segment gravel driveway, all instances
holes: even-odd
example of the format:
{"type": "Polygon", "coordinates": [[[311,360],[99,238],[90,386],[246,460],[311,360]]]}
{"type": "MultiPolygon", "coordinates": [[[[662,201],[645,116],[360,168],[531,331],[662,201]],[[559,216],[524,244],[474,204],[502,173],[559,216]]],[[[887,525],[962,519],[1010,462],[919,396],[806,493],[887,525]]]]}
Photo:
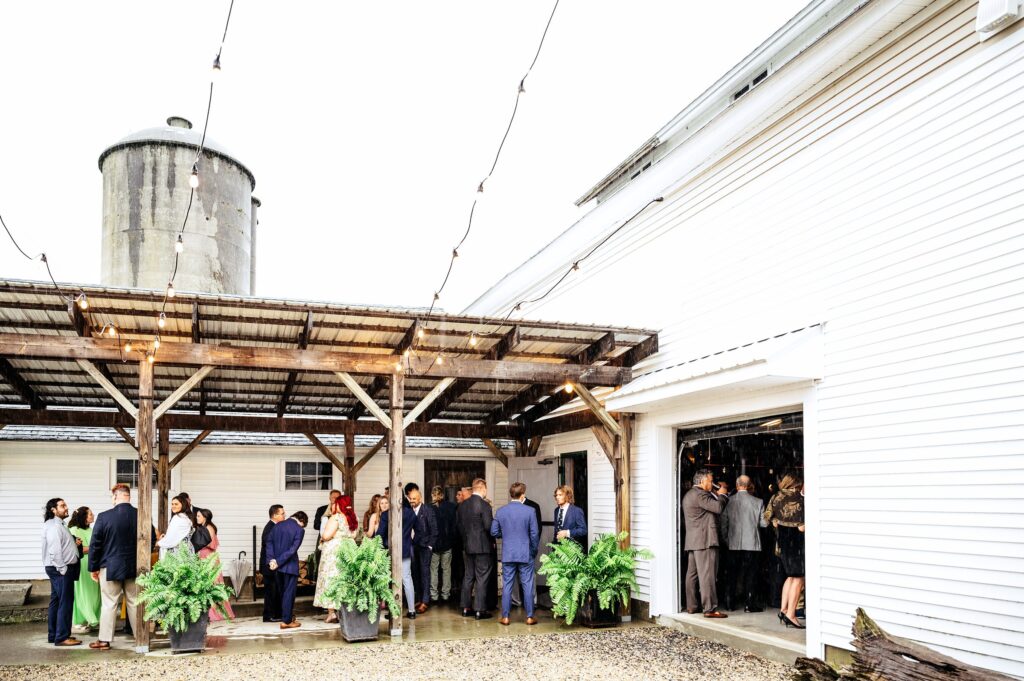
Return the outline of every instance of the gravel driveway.
{"type": "Polygon", "coordinates": [[[496,638],[437,641],[394,645],[344,645],[334,648],[255,654],[209,654],[169,658],[145,658],[76,664],[0,667],[0,680],[44,681],[80,679],[91,681],[180,681],[204,679],[223,681],[273,681],[404,679],[487,680],[538,679],[643,679],[784,681],[789,678],[790,667],[660,626],[602,631],[496,638]]]}

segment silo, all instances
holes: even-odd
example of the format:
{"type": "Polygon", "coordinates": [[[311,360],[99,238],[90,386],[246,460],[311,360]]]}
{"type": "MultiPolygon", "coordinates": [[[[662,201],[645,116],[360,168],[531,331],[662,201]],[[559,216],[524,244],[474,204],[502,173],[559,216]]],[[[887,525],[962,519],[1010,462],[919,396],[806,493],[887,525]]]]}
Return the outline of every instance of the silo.
{"type": "MultiPolygon", "coordinates": [[[[98,160],[103,177],[103,195],[101,283],[114,286],[164,290],[174,267],[175,244],[185,218],[190,196],[190,178],[201,134],[184,118],[171,117],[164,126],[134,132],[103,151],[98,160]]],[[[253,173],[223,147],[207,137],[198,163],[199,181],[182,235],[183,248],[174,282],[176,290],[249,295],[254,294],[254,259],[255,202],[252,194],[255,184],[253,173]]]]}

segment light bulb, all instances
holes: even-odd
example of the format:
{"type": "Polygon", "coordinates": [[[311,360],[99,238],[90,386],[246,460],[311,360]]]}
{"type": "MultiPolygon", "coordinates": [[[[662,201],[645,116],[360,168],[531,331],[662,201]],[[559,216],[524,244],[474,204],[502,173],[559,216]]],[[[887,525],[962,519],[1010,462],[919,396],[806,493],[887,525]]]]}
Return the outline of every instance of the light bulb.
{"type": "Polygon", "coordinates": [[[158,319],[158,327],[162,329],[165,327],[166,323],[166,317],[165,313],[161,312],[158,319]]]}
{"type": "Polygon", "coordinates": [[[453,251],[452,255],[453,259],[458,257],[459,255],[457,249],[453,249],[453,251]]]}
{"type": "Polygon", "coordinates": [[[436,362],[438,365],[442,365],[444,363],[444,359],[443,355],[438,355],[437,358],[436,362]]]}
{"type": "Polygon", "coordinates": [[[77,300],[78,304],[82,310],[86,310],[89,306],[88,301],[86,295],[83,293],[78,296],[77,300]]]}
{"type": "Polygon", "coordinates": [[[439,299],[439,292],[435,292],[434,295],[434,301],[440,300],[439,299]]]}
{"type": "Polygon", "coordinates": [[[401,372],[402,370],[402,365],[400,361],[399,361],[395,363],[395,371],[397,372],[401,372]]]}
{"type": "Polygon", "coordinates": [[[153,353],[147,353],[147,361],[151,364],[153,364],[155,360],[155,357],[153,353]]]}
{"type": "Polygon", "coordinates": [[[117,333],[117,330],[115,326],[111,324],[109,328],[109,335],[112,337],[116,337],[117,333]]]}
{"type": "Polygon", "coordinates": [[[198,168],[197,163],[194,163],[192,169],[191,174],[189,179],[189,183],[190,187],[194,189],[199,186],[199,181],[198,168]]]}
{"type": "Polygon", "coordinates": [[[126,353],[130,353],[132,350],[132,345],[131,341],[129,341],[125,343],[124,350],[126,353]]]}
{"type": "Polygon", "coordinates": [[[173,282],[169,282],[167,288],[167,297],[170,298],[174,298],[176,293],[173,284],[173,282]]]}
{"type": "Polygon", "coordinates": [[[571,382],[567,381],[564,386],[564,389],[566,393],[571,394],[574,390],[574,388],[571,382]]]}
{"type": "Polygon", "coordinates": [[[411,349],[407,348],[403,351],[403,357],[408,358],[410,355],[410,350],[411,349]]]}
{"type": "Polygon", "coordinates": [[[159,349],[161,343],[159,335],[154,338],[154,342],[153,345],[154,349],[159,349]]]}
{"type": "Polygon", "coordinates": [[[175,251],[179,254],[183,252],[184,248],[183,240],[181,234],[179,234],[176,241],[175,246],[175,251]]]}
{"type": "Polygon", "coordinates": [[[469,339],[469,344],[474,347],[478,344],[478,339],[475,333],[472,333],[469,339]]]}
{"type": "Polygon", "coordinates": [[[425,333],[424,329],[420,328],[418,331],[418,334],[417,334],[420,339],[422,339],[425,337],[425,333]]]}

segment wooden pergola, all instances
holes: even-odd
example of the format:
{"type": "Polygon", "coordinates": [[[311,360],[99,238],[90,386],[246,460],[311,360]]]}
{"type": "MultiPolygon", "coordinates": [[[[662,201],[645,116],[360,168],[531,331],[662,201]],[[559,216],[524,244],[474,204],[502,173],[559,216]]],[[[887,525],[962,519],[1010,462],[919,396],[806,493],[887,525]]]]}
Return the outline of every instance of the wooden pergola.
{"type": "MultiPolygon", "coordinates": [[[[139,452],[139,480],[148,480],[157,466],[158,528],[166,529],[170,472],[213,431],[303,434],[342,474],[345,493],[354,493],[359,470],[383,447],[389,452],[391,504],[399,509],[405,435],[479,439],[507,466],[509,456],[535,456],[544,436],[591,427],[614,470],[617,531],[629,529],[631,415],[607,413],[593,389],[613,389],[632,380],[631,367],[658,350],[657,332],[641,329],[458,316],[417,310],[183,293],[165,302],[160,291],[73,286],[66,291],[85,294],[86,307],[62,296],[51,284],[0,280],[0,426],[22,425],[113,428],[139,452]],[[174,429],[199,430],[200,434],[173,458],[169,456],[169,432],[174,429]],[[359,460],[355,460],[355,435],[375,435],[381,439],[359,460]],[[345,452],[338,457],[316,435],[344,434],[345,452]],[[503,451],[496,439],[513,440],[514,452],[503,451]],[[585,408],[575,412],[568,404],[578,397],[585,408]]],[[[138,485],[139,574],[149,571],[152,492],[149,485],[138,485]]],[[[401,514],[389,523],[393,576],[401,584],[401,514]]],[[[137,627],[136,650],[149,650],[149,628],[137,627]]],[[[401,634],[402,619],[394,618],[391,634],[401,634]]]]}

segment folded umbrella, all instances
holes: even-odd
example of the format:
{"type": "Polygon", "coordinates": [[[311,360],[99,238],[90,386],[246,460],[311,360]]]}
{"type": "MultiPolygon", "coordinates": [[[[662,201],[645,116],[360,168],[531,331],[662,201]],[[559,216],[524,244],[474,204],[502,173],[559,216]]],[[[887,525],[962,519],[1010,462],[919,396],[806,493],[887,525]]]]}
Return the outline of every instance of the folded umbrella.
{"type": "Polygon", "coordinates": [[[240,596],[243,584],[246,577],[251,573],[252,567],[251,561],[245,559],[246,551],[241,551],[236,560],[232,561],[228,569],[228,574],[231,578],[232,586],[236,596],[240,596]]]}

